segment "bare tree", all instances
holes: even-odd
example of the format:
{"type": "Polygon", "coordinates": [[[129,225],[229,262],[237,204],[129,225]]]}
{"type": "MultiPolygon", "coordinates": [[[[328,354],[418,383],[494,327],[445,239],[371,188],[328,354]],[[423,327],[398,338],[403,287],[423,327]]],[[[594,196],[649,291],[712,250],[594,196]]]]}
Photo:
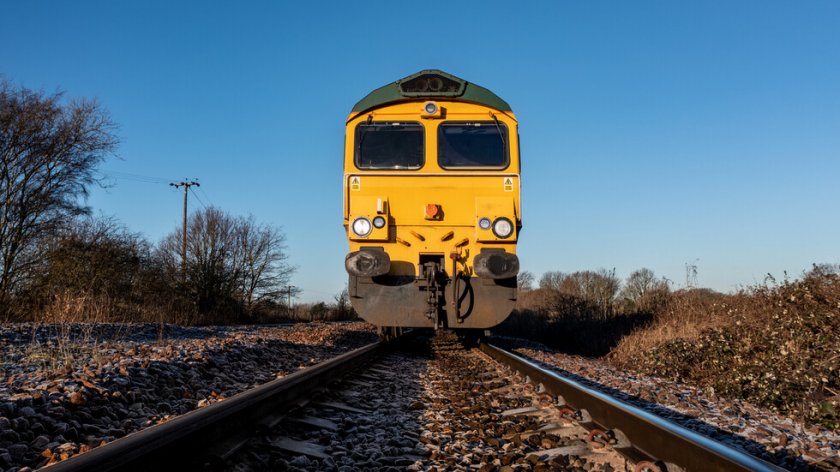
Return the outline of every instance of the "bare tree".
{"type": "Polygon", "coordinates": [[[24,88],[18,88],[6,81],[0,80],[0,307],[8,307],[11,294],[21,286],[30,267],[38,261],[38,253],[32,249],[38,237],[52,232],[63,221],[72,216],[83,214],[88,210],[82,203],[88,193],[88,186],[96,182],[95,169],[116,147],[115,126],[106,113],[95,101],[85,100],[62,101],[62,93],[50,95],[24,88]]]}
{"type": "Polygon", "coordinates": [[[525,292],[533,290],[534,276],[531,272],[527,271],[523,271],[518,274],[517,279],[517,285],[519,290],[525,292]]]}
{"type": "Polygon", "coordinates": [[[622,292],[623,298],[628,299],[634,302],[638,302],[645,294],[656,287],[659,282],[651,269],[643,268],[632,272],[625,282],[625,286],[622,292]]]}
{"type": "Polygon", "coordinates": [[[626,280],[621,296],[625,301],[630,309],[645,311],[653,311],[667,303],[670,297],[670,288],[667,280],[663,279],[657,278],[651,269],[643,268],[631,273],[626,280]]]}
{"type": "Polygon", "coordinates": [[[560,290],[560,287],[563,281],[568,275],[561,272],[555,271],[550,271],[543,274],[539,282],[539,288],[547,290],[560,290]]]}
{"type": "Polygon", "coordinates": [[[565,274],[561,272],[547,272],[540,278],[539,287],[543,293],[543,302],[553,307],[554,316],[569,316],[581,318],[601,317],[605,318],[613,313],[614,303],[622,282],[615,274],[615,269],[609,270],[602,269],[598,271],[579,271],[569,274],[565,274]]]}
{"type": "Polygon", "coordinates": [[[236,255],[234,227],[234,219],[215,207],[192,213],[187,223],[187,251],[186,274],[181,274],[180,260],[182,227],[166,236],[159,246],[160,256],[168,270],[171,284],[177,285],[183,280],[184,290],[189,293],[199,313],[206,315],[215,315],[219,313],[229,313],[236,309],[235,292],[238,280],[234,259],[236,255]]]}
{"type": "Polygon", "coordinates": [[[332,320],[345,320],[356,319],[358,315],[353,308],[350,302],[348,290],[346,287],[338,294],[334,296],[335,303],[333,313],[332,320]]]}
{"type": "Polygon", "coordinates": [[[232,216],[217,208],[211,207],[193,213],[188,220],[186,278],[182,278],[180,261],[182,229],[178,228],[163,239],[158,248],[159,255],[170,276],[171,284],[178,284],[184,279],[185,289],[191,296],[199,313],[213,318],[205,321],[223,321],[219,317],[230,319],[239,312],[249,312],[260,302],[277,302],[282,294],[282,285],[288,281],[295,268],[288,265],[284,245],[285,237],[279,229],[257,224],[253,217],[244,218],[232,216]]]}
{"type": "Polygon", "coordinates": [[[268,300],[275,300],[282,295],[282,286],[288,282],[293,270],[287,262],[288,257],[285,251],[285,236],[278,228],[257,224],[253,216],[238,219],[235,229],[236,235],[236,247],[240,253],[236,259],[241,267],[239,274],[239,289],[243,295],[244,303],[249,310],[257,303],[268,300]]]}
{"type": "Polygon", "coordinates": [[[621,281],[615,274],[615,269],[609,270],[601,269],[597,271],[580,271],[570,274],[561,285],[561,291],[567,294],[575,296],[599,307],[602,316],[606,317],[612,312],[613,304],[621,286],[621,281]]]}

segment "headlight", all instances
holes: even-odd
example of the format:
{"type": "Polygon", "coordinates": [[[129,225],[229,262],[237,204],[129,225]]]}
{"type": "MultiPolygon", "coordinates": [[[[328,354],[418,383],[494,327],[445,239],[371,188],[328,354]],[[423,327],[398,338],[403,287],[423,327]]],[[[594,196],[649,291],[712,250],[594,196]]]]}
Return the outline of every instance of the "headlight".
{"type": "Polygon", "coordinates": [[[382,228],[385,226],[386,222],[385,218],[381,216],[378,216],[373,219],[373,226],[378,229],[382,228]]]}
{"type": "Polygon", "coordinates": [[[427,102],[424,106],[425,113],[426,113],[431,115],[436,113],[438,109],[437,105],[433,102],[427,102]]]}
{"type": "Polygon", "coordinates": [[[367,218],[363,217],[359,217],[353,221],[351,227],[353,232],[358,236],[362,237],[366,236],[370,233],[372,228],[371,223],[367,218]]]}
{"type": "Polygon", "coordinates": [[[491,221],[488,217],[484,217],[479,220],[479,226],[482,230],[486,230],[490,228],[491,226],[491,221]]]}
{"type": "Polygon", "coordinates": [[[501,217],[496,219],[493,223],[492,228],[494,235],[499,238],[507,238],[512,234],[513,230],[513,226],[512,222],[508,219],[504,217],[501,217]]]}

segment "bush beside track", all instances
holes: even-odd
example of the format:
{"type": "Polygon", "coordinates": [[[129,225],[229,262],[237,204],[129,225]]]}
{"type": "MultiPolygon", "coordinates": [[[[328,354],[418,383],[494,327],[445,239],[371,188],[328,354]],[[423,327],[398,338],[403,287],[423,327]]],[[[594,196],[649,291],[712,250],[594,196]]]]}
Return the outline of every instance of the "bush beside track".
{"type": "Polygon", "coordinates": [[[838,430],[840,399],[840,344],[837,337],[840,332],[840,275],[817,268],[800,280],[753,287],[710,304],[692,303],[690,296],[675,300],[650,326],[626,337],[610,355],[610,359],[617,364],[647,373],[713,388],[717,394],[733,398],[741,398],[777,411],[838,430]],[[663,335],[670,332],[678,335],[679,330],[673,328],[687,318],[705,319],[716,326],[706,327],[687,337],[663,335]]]}
{"type": "Polygon", "coordinates": [[[593,306],[589,312],[578,309],[565,313],[557,308],[569,307],[570,294],[547,293],[546,287],[524,294],[520,309],[497,331],[502,334],[529,338],[570,353],[603,358],[620,367],[694,385],[726,398],[743,399],[786,415],[837,430],[840,426],[840,345],[836,338],[840,328],[840,272],[833,266],[816,266],[799,280],[777,282],[769,277],[764,283],[727,295],[704,289],[682,290],[667,294],[648,310],[639,310],[618,301],[607,310],[593,306]]]}

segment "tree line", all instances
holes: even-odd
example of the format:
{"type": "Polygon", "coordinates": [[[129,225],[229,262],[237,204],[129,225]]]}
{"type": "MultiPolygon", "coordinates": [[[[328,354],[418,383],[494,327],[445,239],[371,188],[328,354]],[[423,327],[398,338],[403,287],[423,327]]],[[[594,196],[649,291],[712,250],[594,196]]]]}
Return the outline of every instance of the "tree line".
{"type": "Polygon", "coordinates": [[[673,295],[669,282],[663,278],[658,278],[652,270],[643,268],[632,272],[624,281],[617,276],[614,269],[588,270],[568,273],[553,271],[543,274],[536,284],[532,273],[525,271],[518,276],[519,296],[515,311],[499,328],[500,333],[532,339],[576,353],[587,355],[603,355],[617,344],[622,337],[636,329],[650,323],[656,315],[667,307],[673,295]]]}
{"type": "Polygon", "coordinates": [[[547,316],[583,319],[607,319],[613,316],[630,313],[655,311],[669,301],[671,292],[669,281],[663,278],[658,278],[651,269],[642,268],[632,272],[624,281],[617,276],[614,269],[587,270],[568,273],[556,271],[550,271],[543,274],[534,288],[534,276],[528,272],[521,273],[518,282],[521,295],[520,308],[530,308],[543,311],[547,316]]]}
{"type": "Polygon", "coordinates": [[[157,321],[204,324],[263,320],[289,313],[281,294],[296,269],[289,264],[283,230],[259,222],[252,216],[235,216],[213,206],[192,213],[187,222],[186,260],[181,261],[183,227],[176,228],[156,244],[131,231],[114,218],[92,217],[85,202],[90,186],[101,183],[96,169],[117,151],[116,125],[101,104],[87,99],[66,100],[62,93],[46,94],[0,80],[0,320],[86,321],[157,321]]]}

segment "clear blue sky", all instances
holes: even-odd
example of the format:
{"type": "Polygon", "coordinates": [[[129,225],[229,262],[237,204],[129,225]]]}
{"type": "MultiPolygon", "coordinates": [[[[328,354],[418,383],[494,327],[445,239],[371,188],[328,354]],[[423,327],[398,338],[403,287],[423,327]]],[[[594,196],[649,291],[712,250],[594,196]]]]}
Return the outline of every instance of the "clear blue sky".
{"type": "Polygon", "coordinates": [[[840,2],[740,1],[679,2],[667,1],[425,2],[149,2],[5,2],[0,12],[0,73],[17,84],[47,91],[63,90],[71,97],[97,97],[120,126],[119,159],[109,160],[101,169],[114,177],[112,188],[94,190],[88,202],[95,212],[112,215],[156,242],[180,223],[181,195],[163,183],[144,183],[118,172],[173,179],[196,176],[201,182],[200,200],[237,214],[253,213],[260,221],[283,226],[303,300],[330,299],[346,283],[342,260],[347,249],[341,222],[341,163],[344,119],[354,103],[372,89],[425,68],[439,68],[494,90],[512,105],[521,123],[524,224],[520,249],[523,268],[534,273],[615,267],[621,277],[643,266],[684,285],[686,262],[697,263],[699,284],[726,291],[762,280],[765,273],[798,275],[813,262],[840,262],[840,2]]]}

